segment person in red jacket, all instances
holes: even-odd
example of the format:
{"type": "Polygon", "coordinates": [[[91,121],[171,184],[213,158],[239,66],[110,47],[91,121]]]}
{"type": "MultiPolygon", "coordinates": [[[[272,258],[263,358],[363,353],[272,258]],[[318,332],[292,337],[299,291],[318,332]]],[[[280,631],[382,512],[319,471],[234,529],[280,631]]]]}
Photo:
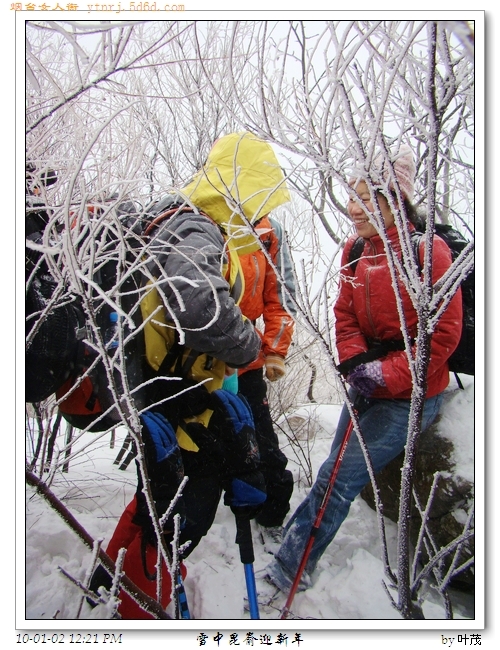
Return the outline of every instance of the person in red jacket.
{"type": "Polygon", "coordinates": [[[273,383],[285,376],[285,360],[292,339],[296,309],[294,304],[295,290],[290,254],[281,225],[268,215],[257,221],[256,230],[261,242],[261,248],[254,252],[239,256],[245,281],[245,291],[240,306],[243,314],[253,322],[262,317],[263,329],[257,328],[262,344],[259,356],[255,361],[238,371],[238,390],[247,400],[252,411],[261,459],[261,469],[266,482],[267,499],[256,518],[262,540],[268,552],[275,550],[281,541],[283,521],[290,508],[289,502],[293,491],[293,475],[287,468],[287,458],[279,447],[278,439],[274,430],[267,397],[267,386],[263,376],[273,383]]]}
{"type": "MultiPolygon", "coordinates": [[[[385,236],[393,249],[401,258],[401,245],[395,221],[387,197],[390,192],[397,206],[397,194],[391,178],[382,168],[381,189],[375,193],[378,211],[367,183],[363,178],[352,179],[348,212],[357,232],[347,241],[342,257],[339,295],[334,308],[335,316],[336,341],[341,368],[347,368],[347,382],[350,386],[350,399],[356,404],[361,431],[368,447],[375,472],[379,472],[405,448],[412,391],[412,379],[405,350],[388,351],[383,357],[364,363],[356,363],[373,345],[402,338],[400,318],[383,239],[373,224],[371,216],[378,212],[384,223],[385,236]],[[364,249],[354,269],[350,259],[351,249],[360,236],[364,239],[364,249]]],[[[290,589],[308,541],[350,418],[348,410],[344,404],[329,456],[321,467],[312,489],[285,527],[282,546],[266,570],[266,580],[285,592],[290,589]]],[[[356,435],[350,438],[298,589],[303,591],[312,585],[311,577],[321,556],[333,539],[349,511],[351,503],[369,480],[365,459],[356,435]]],[[[458,290],[442,315],[432,337],[421,429],[426,429],[438,414],[443,398],[442,393],[449,383],[448,359],[458,344],[461,335],[462,309],[461,296],[458,290]]],[[[393,164],[398,189],[404,200],[406,216],[411,214],[415,167],[411,150],[403,144],[393,164]]],[[[451,254],[445,242],[435,235],[432,257],[432,279],[434,285],[451,265],[451,254]]],[[[417,315],[404,286],[399,282],[403,310],[410,336],[416,337],[417,315]]],[[[423,260],[423,241],[420,247],[420,259],[423,260]]],[[[410,231],[415,227],[409,222],[410,231]]]]}

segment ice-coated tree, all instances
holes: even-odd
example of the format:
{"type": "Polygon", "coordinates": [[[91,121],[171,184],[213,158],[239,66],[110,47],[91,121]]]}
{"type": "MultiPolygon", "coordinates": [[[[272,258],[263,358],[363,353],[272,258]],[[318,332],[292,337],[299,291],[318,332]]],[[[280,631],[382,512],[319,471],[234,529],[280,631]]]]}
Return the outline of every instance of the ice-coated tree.
{"type": "MultiPolygon", "coordinates": [[[[423,616],[417,600],[423,577],[440,564],[435,554],[421,576],[412,574],[408,527],[412,495],[412,474],[425,388],[430,339],[440,315],[474,263],[474,31],[466,22],[386,21],[160,21],[109,23],[34,20],[27,23],[26,156],[40,176],[48,167],[57,170],[58,182],[41,193],[52,214],[41,251],[57,283],[57,298],[78,296],[82,301],[96,351],[104,358],[111,386],[115,377],[95,321],[95,270],[106,260],[102,234],[117,224],[115,208],[126,199],[144,207],[170,189],[181,186],[202,165],[215,139],[229,132],[247,129],[274,144],[294,195],[292,206],[278,210],[293,250],[297,288],[297,336],[301,344],[290,354],[290,379],[280,395],[284,409],[326,392],[347,399],[346,389],[335,368],[335,342],[332,338],[332,308],[336,295],[341,250],[351,229],[345,205],[349,180],[360,168],[369,176],[376,156],[390,168],[390,154],[404,142],[412,145],[417,163],[416,204],[430,234],[436,222],[453,224],[471,243],[438,284],[433,287],[428,260],[420,281],[403,210],[392,204],[404,249],[402,265],[387,246],[395,289],[398,275],[412,299],[419,318],[418,338],[412,348],[403,318],[401,324],[413,379],[412,407],[401,487],[397,566],[391,567],[384,538],[383,517],[379,517],[388,584],[398,591],[393,603],[404,619],[423,616]],[[102,207],[100,219],[88,222],[88,205],[102,207]]],[[[140,449],[140,425],[133,395],[123,375],[115,392],[115,408],[140,449]]],[[[72,457],[60,442],[60,451],[52,459],[50,477],[79,452],[77,438],[72,440],[72,457]]],[[[50,420],[50,403],[38,406],[39,422],[50,420]]],[[[120,308],[120,286],[104,298],[120,308]]],[[[437,578],[443,594],[451,577],[448,573],[437,578]]],[[[426,236],[426,261],[432,256],[432,237],[426,236]]],[[[119,367],[124,367],[122,338],[117,356],[119,367]]],[[[33,473],[41,469],[33,455],[28,459],[33,473]]],[[[372,218],[383,239],[381,215],[372,218]]],[[[472,523],[469,519],[463,536],[471,535],[472,523]]],[[[131,324],[127,337],[136,333],[131,324]]]]}

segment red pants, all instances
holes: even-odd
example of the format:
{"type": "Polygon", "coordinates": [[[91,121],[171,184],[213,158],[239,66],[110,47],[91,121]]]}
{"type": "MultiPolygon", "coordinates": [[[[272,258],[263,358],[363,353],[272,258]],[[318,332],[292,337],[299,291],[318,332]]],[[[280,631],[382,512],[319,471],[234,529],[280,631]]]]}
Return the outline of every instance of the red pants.
{"type": "MultiPolygon", "coordinates": [[[[135,495],[122,514],[106,550],[112,560],[116,561],[119,549],[127,548],[123,565],[123,571],[134,584],[151,597],[156,599],[156,580],[149,580],[144,573],[141,554],[142,528],[132,522],[136,509],[136,500],[135,495]]],[[[152,615],[146,612],[127,594],[121,589],[119,596],[121,603],[117,610],[122,618],[127,620],[148,619],[155,619],[152,615]]],[[[165,609],[171,600],[171,592],[172,586],[171,577],[164,562],[162,560],[162,584],[161,605],[165,609]]],[[[156,571],[157,549],[148,544],[146,548],[146,565],[149,574],[153,575],[156,571]]],[[[185,578],[187,572],[185,566],[181,563],[180,567],[182,578],[185,578]]]]}

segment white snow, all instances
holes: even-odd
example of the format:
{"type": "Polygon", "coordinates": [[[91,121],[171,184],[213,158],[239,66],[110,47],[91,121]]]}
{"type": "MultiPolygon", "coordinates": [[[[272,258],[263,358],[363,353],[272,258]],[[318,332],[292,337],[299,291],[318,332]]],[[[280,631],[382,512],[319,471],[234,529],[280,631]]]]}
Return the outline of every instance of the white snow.
{"type": "MultiPolygon", "coordinates": [[[[439,430],[443,437],[452,441],[454,446],[452,462],[454,462],[460,477],[472,483],[474,482],[474,447],[471,437],[474,431],[474,383],[471,377],[460,375],[465,390],[456,390],[456,385],[453,379],[445,395],[445,401],[441,413],[441,424],[439,430]]],[[[476,433],[481,436],[481,431],[476,433]]]]}
{"type": "MultiPolygon", "coordinates": [[[[292,610],[294,615],[303,619],[400,620],[398,612],[392,608],[382,584],[384,577],[375,513],[358,497],[353,504],[348,517],[320,561],[312,589],[296,595],[292,610]]],[[[90,552],[54,511],[28,487],[26,505],[26,620],[74,619],[81,600],[79,592],[59,571],[60,566],[77,579],[83,580],[90,560],[90,552]]],[[[85,434],[75,447],[85,450],[75,455],[66,474],[56,473],[52,489],[93,537],[108,541],[122,511],[134,494],[136,482],[135,463],[122,472],[113,462],[126,432],[118,428],[114,450],[110,448],[110,435],[85,434]]],[[[250,619],[243,602],[246,592],[244,573],[235,539],[234,516],[221,502],[214,525],[186,562],[188,573],[185,583],[191,615],[195,620],[250,619]]],[[[466,391],[457,391],[451,383],[442,415],[441,433],[456,442],[456,472],[467,478],[473,476],[474,447],[473,442],[473,379],[465,378],[466,391]]],[[[328,452],[340,410],[339,405],[311,405],[297,410],[298,415],[316,419],[316,435],[311,448],[314,475],[328,452]]],[[[272,557],[264,551],[253,525],[255,556],[254,571],[259,576],[272,557]]],[[[444,611],[437,597],[430,590],[423,609],[429,619],[444,619],[444,611]]],[[[390,558],[395,567],[396,526],[386,519],[390,558]]],[[[261,608],[260,619],[278,619],[285,597],[277,599],[275,608],[261,608]]],[[[295,486],[291,513],[302,500],[308,488],[295,486]]],[[[84,603],[80,619],[93,619],[100,614],[84,603]]],[[[456,618],[471,618],[466,609],[460,608],[455,612],[456,618]]],[[[289,466],[297,477],[298,468],[291,458],[289,466]]],[[[287,453],[286,441],[284,437],[281,441],[287,453]]]]}

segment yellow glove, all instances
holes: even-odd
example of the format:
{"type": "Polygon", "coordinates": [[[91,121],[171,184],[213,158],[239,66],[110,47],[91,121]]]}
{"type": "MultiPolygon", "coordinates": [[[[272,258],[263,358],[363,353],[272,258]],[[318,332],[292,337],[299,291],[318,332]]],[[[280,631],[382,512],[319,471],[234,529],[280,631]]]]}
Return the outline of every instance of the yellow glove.
{"type": "Polygon", "coordinates": [[[272,382],[276,381],[284,376],[286,371],[285,366],[284,360],[281,356],[277,355],[270,355],[265,358],[266,373],[266,377],[272,382]]]}

